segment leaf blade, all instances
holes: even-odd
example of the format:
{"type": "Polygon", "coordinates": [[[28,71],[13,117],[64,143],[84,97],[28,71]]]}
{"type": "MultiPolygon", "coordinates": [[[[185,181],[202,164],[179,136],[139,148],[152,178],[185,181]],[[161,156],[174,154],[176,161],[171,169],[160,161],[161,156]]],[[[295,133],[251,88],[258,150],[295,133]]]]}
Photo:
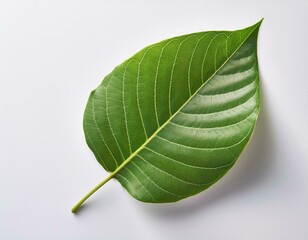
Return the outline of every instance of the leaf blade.
{"type": "Polygon", "coordinates": [[[89,102],[98,102],[101,110],[96,112],[92,108],[92,118],[89,113],[91,106],[87,105],[84,121],[87,142],[99,161],[107,171],[113,171],[115,177],[133,197],[139,200],[149,202],[172,202],[195,194],[205,189],[221,178],[231,167],[246,145],[252,133],[259,110],[259,94],[257,56],[255,51],[249,51],[255,49],[259,23],[251,27],[233,32],[209,32],[186,35],[164,41],[145,48],[116,68],[90,96],[89,102]],[[238,68],[239,63],[247,76],[241,78],[234,73],[238,68]],[[204,56],[200,55],[201,43],[208,38],[204,56]],[[99,124],[95,120],[95,115],[103,111],[107,113],[100,118],[99,124]],[[243,39],[238,47],[227,42],[236,42],[239,37],[243,39]],[[239,54],[241,49],[250,55],[244,58],[239,54]],[[223,78],[229,78],[231,72],[234,80],[232,84],[223,78]],[[226,131],[227,136],[223,136],[217,129],[226,131]],[[219,135],[222,146],[216,146],[219,135]],[[92,132],[92,141],[88,132],[90,128],[92,132]],[[109,145],[104,140],[103,135],[107,137],[109,145]],[[99,131],[104,128],[104,135],[99,131]],[[207,159],[202,158],[206,152],[207,159]],[[92,127],[96,124],[96,132],[92,127]],[[170,75],[169,81],[164,80],[170,75]],[[188,118],[188,114],[195,115],[188,118]],[[115,160],[113,165],[110,160],[115,160]],[[98,135],[102,135],[99,141],[98,135]],[[255,75],[253,81],[251,76],[255,75]],[[175,133],[180,136],[175,137],[175,133]],[[101,155],[105,156],[104,160],[101,155]]]}

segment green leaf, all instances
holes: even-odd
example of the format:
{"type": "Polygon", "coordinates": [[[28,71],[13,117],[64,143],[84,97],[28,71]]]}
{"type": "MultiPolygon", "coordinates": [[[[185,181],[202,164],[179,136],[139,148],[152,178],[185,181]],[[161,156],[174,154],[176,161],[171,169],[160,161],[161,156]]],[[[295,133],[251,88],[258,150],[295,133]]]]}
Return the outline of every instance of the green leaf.
{"type": "Polygon", "coordinates": [[[262,20],[256,24],[242,30],[232,31],[212,31],[195,33],[176,37],[148,46],[118,66],[106,77],[98,88],[91,92],[84,116],[84,131],[88,145],[100,164],[112,174],[83,198],[71,211],[75,212],[86,199],[110,179],[116,178],[130,195],[141,201],[160,203],[177,201],[205,190],[217,181],[232,167],[251,137],[259,111],[260,98],[257,53],[257,35],[262,20]]]}

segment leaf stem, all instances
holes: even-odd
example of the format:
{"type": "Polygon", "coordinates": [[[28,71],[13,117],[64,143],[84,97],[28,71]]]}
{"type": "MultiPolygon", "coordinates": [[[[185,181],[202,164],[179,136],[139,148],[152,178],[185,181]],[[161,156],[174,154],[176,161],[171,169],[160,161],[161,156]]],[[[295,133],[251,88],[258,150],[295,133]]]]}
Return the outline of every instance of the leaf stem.
{"type": "Polygon", "coordinates": [[[126,164],[130,162],[130,160],[138,154],[138,152],[155,136],[152,136],[140,147],[128,158],[113,172],[105,179],[101,182],[88,193],[73,207],[71,211],[72,213],[76,213],[76,212],[85,201],[94,193],[101,187],[116,175],[126,164]]]}
{"type": "Polygon", "coordinates": [[[114,172],[112,173],[106,178],[95,187],[82,198],[71,210],[72,213],[76,213],[82,204],[94,193],[101,187],[111,179],[114,177],[115,173],[114,172]]]}

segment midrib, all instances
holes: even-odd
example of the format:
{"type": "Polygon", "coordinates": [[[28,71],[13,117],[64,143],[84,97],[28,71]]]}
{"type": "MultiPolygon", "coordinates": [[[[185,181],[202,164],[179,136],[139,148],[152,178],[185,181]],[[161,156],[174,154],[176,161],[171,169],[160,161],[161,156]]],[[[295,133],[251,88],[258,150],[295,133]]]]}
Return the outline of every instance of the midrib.
{"type": "Polygon", "coordinates": [[[242,42],[235,50],[211,76],[195,91],[195,93],[190,96],[187,101],[183,103],[181,107],[172,115],[171,115],[169,119],[154,132],[140,147],[136,150],[119,166],[110,174],[108,178],[111,179],[133,159],[147,144],[151,142],[152,139],[156,137],[159,132],[169,123],[170,123],[173,118],[184,108],[199,91],[212,79],[221,68],[225,66],[225,65],[234,55],[243,45],[252,34],[260,25],[262,21],[263,20],[261,20],[246,37],[242,42]]]}

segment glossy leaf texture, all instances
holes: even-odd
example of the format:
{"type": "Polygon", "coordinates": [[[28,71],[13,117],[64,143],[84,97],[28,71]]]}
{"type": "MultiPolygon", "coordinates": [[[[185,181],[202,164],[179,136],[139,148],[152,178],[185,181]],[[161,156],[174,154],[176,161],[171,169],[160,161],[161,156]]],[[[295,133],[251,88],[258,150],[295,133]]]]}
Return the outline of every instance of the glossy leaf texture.
{"type": "Polygon", "coordinates": [[[233,166],[248,142],[254,129],[259,111],[259,80],[257,56],[257,38],[261,21],[245,29],[234,31],[212,31],[195,33],[176,37],[148,46],[115,68],[90,95],[84,116],[84,130],[87,142],[100,164],[109,172],[113,172],[113,175],[134,198],[146,202],[174,202],[198,193],[206,189],[218,180],[233,166]]]}

